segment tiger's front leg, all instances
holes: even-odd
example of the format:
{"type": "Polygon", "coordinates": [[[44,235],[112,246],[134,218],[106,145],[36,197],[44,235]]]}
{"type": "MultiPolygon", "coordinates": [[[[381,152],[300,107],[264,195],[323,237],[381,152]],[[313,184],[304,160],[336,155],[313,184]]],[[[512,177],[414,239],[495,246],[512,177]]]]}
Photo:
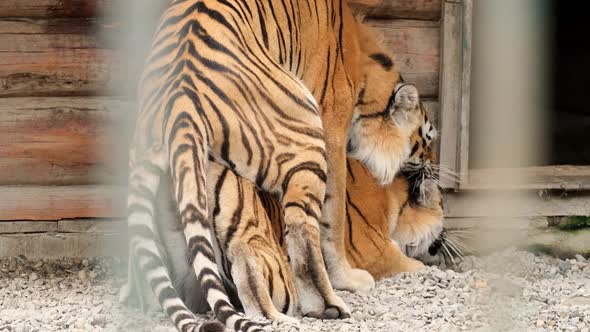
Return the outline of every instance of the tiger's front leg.
{"type": "Polygon", "coordinates": [[[346,156],[347,126],[342,123],[343,119],[334,117],[324,116],[323,121],[326,139],[328,163],[330,167],[328,174],[326,199],[323,211],[322,234],[321,248],[325,259],[325,263],[333,288],[365,293],[371,290],[375,284],[374,278],[365,270],[352,268],[347,260],[344,240],[346,223],[346,185],[347,171],[346,156]]]}
{"type": "Polygon", "coordinates": [[[319,221],[322,211],[322,206],[325,193],[326,169],[325,161],[319,162],[308,161],[300,163],[292,168],[284,180],[285,188],[282,198],[285,222],[285,237],[290,264],[295,275],[295,281],[300,300],[300,308],[303,315],[326,319],[346,318],[350,317],[350,311],[340,297],[335,294],[326,271],[321,251],[319,221]]]}

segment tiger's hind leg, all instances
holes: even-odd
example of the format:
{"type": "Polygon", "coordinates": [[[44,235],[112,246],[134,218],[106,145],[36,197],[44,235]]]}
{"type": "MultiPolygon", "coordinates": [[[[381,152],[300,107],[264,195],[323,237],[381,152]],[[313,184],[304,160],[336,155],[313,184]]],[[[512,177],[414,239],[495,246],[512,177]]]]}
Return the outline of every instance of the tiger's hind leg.
{"type": "Polygon", "coordinates": [[[227,271],[228,277],[236,288],[238,297],[247,316],[252,317],[260,316],[277,321],[297,323],[298,319],[288,316],[296,316],[298,307],[298,299],[293,276],[288,264],[286,256],[279,243],[268,213],[263,204],[261,195],[253,183],[218,163],[209,162],[207,172],[209,202],[213,212],[212,219],[218,248],[225,259],[222,259],[223,271],[227,271]]]}
{"type": "MultiPolygon", "coordinates": [[[[276,303],[271,296],[270,292],[277,291],[271,285],[277,281],[273,279],[282,277],[291,278],[290,274],[281,276],[275,275],[273,271],[268,272],[273,275],[266,279],[262,271],[265,267],[265,259],[257,255],[255,249],[244,243],[233,245],[228,254],[232,259],[232,278],[237,287],[240,300],[244,307],[246,315],[250,317],[262,316],[272,320],[290,323],[299,323],[298,319],[289,316],[285,313],[294,314],[287,311],[293,307],[291,301],[296,302],[297,300],[296,294],[290,293],[292,290],[285,289],[285,295],[280,303],[276,303]],[[280,312],[275,305],[279,305],[285,312],[280,312]]],[[[288,287],[289,280],[283,280],[283,286],[288,287]]],[[[274,255],[280,255],[280,252],[275,252],[274,255]]]]}
{"type": "Polygon", "coordinates": [[[139,282],[137,278],[142,277],[147,283],[165,311],[169,316],[179,331],[200,331],[223,332],[225,327],[218,322],[212,322],[201,324],[197,321],[193,313],[184,305],[174,287],[160,247],[157,242],[157,232],[154,218],[155,208],[155,199],[162,175],[167,168],[162,149],[155,148],[148,151],[141,151],[142,159],[137,161],[132,158],[129,180],[128,208],[129,250],[129,272],[127,284],[122,288],[121,295],[122,300],[129,300],[129,295],[144,295],[134,293],[142,291],[136,287],[144,282],[139,282]]]}
{"type": "Polygon", "coordinates": [[[174,106],[174,114],[170,121],[167,130],[169,149],[169,159],[175,196],[187,245],[189,264],[192,268],[203,291],[206,295],[207,302],[214,312],[216,316],[224,325],[239,331],[246,332],[262,331],[261,326],[243,317],[231,304],[219,272],[213,248],[212,229],[209,217],[209,204],[207,196],[206,166],[208,157],[207,150],[207,139],[205,126],[196,119],[188,116],[184,109],[194,110],[192,102],[187,98],[179,97],[174,106]]]}
{"type": "Polygon", "coordinates": [[[320,235],[319,222],[325,190],[326,172],[325,160],[319,161],[303,162],[292,168],[288,176],[284,181],[286,189],[283,194],[282,203],[284,211],[285,231],[285,239],[291,266],[296,278],[297,290],[299,292],[302,314],[327,319],[346,318],[350,317],[350,311],[346,305],[339,296],[335,294],[325,268],[320,245],[320,235]],[[317,294],[323,301],[323,312],[317,312],[317,294]]]}

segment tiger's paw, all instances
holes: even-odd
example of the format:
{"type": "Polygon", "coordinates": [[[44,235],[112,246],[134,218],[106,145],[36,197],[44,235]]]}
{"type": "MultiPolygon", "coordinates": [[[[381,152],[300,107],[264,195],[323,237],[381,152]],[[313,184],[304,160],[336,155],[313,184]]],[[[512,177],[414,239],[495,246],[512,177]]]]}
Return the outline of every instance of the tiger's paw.
{"type": "Polygon", "coordinates": [[[279,312],[277,312],[277,313],[269,317],[271,320],[283,323],[291,324],[295,325],[299,325],[300,323],[299,319],[284,314],[279,312]]]}
{"type": "Polygon", "coordinates": [[[338,304],[328,304],[323,311],[314,311],[303,314],[304,317],[310,317],[318,319],[328,319],[332,320],[337,319],[345,319],[351,317],[350,309],[342,302],[338,304]]]}
{"type": "Polygon", "coordinates": [[[425,265],[421,262],[417,260],[412,258],[408,258],[406,265],[404,270],[408,272],[416,272],[421,270],[425,268],[425,265]]]}
{"type": "Polygon", "coordinates": [[[342,271],[336,276],[331,275],[331,280],[334,288],[342,290],[346,290],[351,292],[365,294],[371,291],[375,286],[375,281],[371,274],[364,270],[360,269],[350,269],[347,271],[342,271]]]}
{"type": "Polygon", "coordinates": [[[326,307],[323,314],[323,319],[343,319],[350,318],[351,314],[350,310],[342,300],[340,304],[334,304],[326,305],[326,307]]]}

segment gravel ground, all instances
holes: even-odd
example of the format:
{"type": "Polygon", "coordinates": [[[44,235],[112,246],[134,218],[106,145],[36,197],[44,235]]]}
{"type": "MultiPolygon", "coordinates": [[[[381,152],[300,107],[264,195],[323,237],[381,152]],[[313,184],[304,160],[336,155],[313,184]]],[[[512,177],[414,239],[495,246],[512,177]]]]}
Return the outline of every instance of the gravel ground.
{"type": "MultiPolygon", "coordinates": [[[[340,292],[353,311],[352,319],[337,321],[322,321],[304,318],[299,325],[271,324],[268,328],[274,331],[324,331],[328,332],[363,331],[555,331],[590,331],[590,262],[579,256],[575,259],[561,260],[546,256],[536,256],[529,253],[508,250],[491,256],[477,258],[469,257],[452,270],[432,266],[416,274],[403,274],[377,283],[376,289],[366,296],[340,292]]],[[[160,313],[142,314],[134,310],[121,307],[117,302],[118,287],[124,282],[121,273],[124,263],[113,259],[95,260],[29,261],[22,257],[0,260],[0,331],[51,331],[55,330],[82,331],[174,331],[166,318],[160,313]]]]}

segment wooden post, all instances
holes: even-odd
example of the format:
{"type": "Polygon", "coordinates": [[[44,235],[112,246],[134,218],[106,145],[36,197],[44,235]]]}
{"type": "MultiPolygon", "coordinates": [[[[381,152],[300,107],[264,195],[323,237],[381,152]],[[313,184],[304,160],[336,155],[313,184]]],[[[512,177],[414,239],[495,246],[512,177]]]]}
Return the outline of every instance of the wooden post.
{"type": "MultiPolygon", "coordinates": [[[[441,103],[441,136],[440,163],[460,175],[460,182],[467,183],[469,119],[471,56],[471,22],[472,0],[445,0],[443,4],[442,14],[441,47],[440,99],[441,103]]],[[[444,187],[458,189],[460,184],[453,180],[444,178],[440,180],[444,187]]]]}

